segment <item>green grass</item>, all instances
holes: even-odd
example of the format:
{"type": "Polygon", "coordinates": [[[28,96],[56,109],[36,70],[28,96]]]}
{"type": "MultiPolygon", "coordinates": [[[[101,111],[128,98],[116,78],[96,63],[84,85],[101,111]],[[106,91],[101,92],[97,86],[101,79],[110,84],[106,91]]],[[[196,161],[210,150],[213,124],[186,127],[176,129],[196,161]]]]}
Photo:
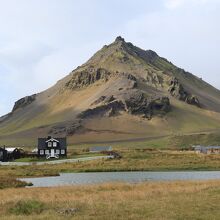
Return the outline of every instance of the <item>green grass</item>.
{"type": "Polygon", "coordinates": [[[9,213],[11,214],[18,215],[26,215],[37,214],[41,214],[46,208],[44,203],[34,200],[21,200],[23,201],[18,201],[14,206],[9,209],[9,213]]]}
{"type": "MultiPolygon", "coordinates": [[[[115,142],[97,143],[96,146],[112,146],[114,150],[127,149],[153,149],[170,150],[168,149],[174,150],[189,149],[194,145],[200,145],[209,146],[220,145],[220,130],[219,133],[215,132],[211,133],[205,132],[200,132],[197,134],[180,134],[169,136],[151,138],[147,138],[144,140],[137,140],[129,141],[115,142]]],[[[94,146],[94,144],[75,144],[69,146],[68,145],[69,149],[87,149],[92,146],[94,146]]]]}

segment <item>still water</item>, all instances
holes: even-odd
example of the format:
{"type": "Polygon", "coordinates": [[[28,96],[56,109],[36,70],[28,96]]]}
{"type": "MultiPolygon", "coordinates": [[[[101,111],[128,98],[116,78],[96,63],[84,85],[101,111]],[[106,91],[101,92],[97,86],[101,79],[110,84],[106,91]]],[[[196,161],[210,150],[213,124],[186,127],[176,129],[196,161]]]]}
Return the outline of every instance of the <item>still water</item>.
{"type": "Polygon", "coordinates": [[[220,171],[185,171],[153,172],[143,172],[109,172],[87,173],[61,173],[60,176],[52,177],[28,178],[20,178],[20,180],[33,183],[33,187],[51,187],[56,186],[75,185],[96,184],[100,183],[115,182],[138,183],[148,181],[162,181],[185,180],[207,180],[220,179],[220,171]]]}

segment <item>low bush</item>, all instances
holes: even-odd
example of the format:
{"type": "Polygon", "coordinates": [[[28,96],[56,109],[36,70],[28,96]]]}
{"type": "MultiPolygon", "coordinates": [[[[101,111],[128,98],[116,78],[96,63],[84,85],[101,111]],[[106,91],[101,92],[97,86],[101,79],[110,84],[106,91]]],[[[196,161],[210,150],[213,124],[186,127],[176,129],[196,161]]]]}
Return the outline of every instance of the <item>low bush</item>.
{"type": "Polygon", "coordinates": [[[21,200],[23,201],[18,201],[14,206],[9,209],[9,213],[17,215],[25,215],[38,214],[42,213],[45,209],[45,204],[41,202],[34,200],[29,200],[25,201],[21,200]]]}

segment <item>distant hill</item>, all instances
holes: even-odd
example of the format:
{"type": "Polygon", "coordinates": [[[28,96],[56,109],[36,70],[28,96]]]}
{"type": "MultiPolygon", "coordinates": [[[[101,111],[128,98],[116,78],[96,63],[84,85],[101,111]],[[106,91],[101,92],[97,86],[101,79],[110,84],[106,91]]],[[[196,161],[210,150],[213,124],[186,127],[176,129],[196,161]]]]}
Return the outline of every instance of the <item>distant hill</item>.
{"type": "Polygon", "coordinates": [[[186,134],[205,131],[211,131],[220,128],[220,91],[192,74],[177,67],[166,59],[159,56],[156,52],[149,50],[143,50],[126,41],[121,37],[117,37],[113,43],[106,45],[89,59],[86,63],[74,70],[67,76],[46,91],[20,99],[16,102],[12,112],[0,118],[0,144],[29,145],[35,143],[37,137],[52,135],[56,137],[67,136],[69,143],[92,142],[103,142],[129,140],[151,137],[156,137],[177,134],[186,134]]]}

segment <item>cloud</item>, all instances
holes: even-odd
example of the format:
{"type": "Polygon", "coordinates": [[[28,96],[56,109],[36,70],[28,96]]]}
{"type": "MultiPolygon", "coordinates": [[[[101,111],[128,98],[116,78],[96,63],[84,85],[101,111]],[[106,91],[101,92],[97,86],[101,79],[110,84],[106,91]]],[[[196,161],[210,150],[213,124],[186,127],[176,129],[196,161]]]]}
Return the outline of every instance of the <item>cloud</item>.
{"type": "Polygon", "coordinates": [[[185,1],[183,0],[165,0],[165,6],[169,9],[175,9],[183,5],[185,1]]]}
{"type": "Polygon", "coordinates": [[[135,43],[143,48],[156,50],[160,54],[178,65],[197,74],[220,88],[220,81],[217,76],[220,71],[218,64],[218,52],[220,48],[218,22],[220,20],[218,0],[163,0],[153,1],[139,0],[138,3],[132,0],[113,0],[109,1],[97,0],[65,0],[61,1],[57,0],[0,0],[0,80],[1,84],[0,91],[0,114],[7,113],[12,108],[13,102],[24,96],[41,91],[53,85],[56,81],[65,76],[76,67],[84,62],[105,44],[110,43],[118,35],[123,35],[125,39],[135,43]]]}
{"type": "Polygon", "coordinates": [[[208,3],[214,3],[218,1],[219,0],[164,0],[164,3],[165,7],[172,10],[180,8],[184,6],[189,6],[202,5],[208,3]]]}
{"type": "Polygon", "coordinates": [[[218,12],[220,8],[220,2],[216,2],[212,4],[205,4],[198,7],[185,6],[176,11],[164,10],[156,11],[146,14],[139,15],[135,19],[128,21],[123,30],[129,37],[131,41],[142,48],[155,50],[158,54],[166,58],[178,66],[183,68],[202,78],[218,88],[220,88],[220,81],[219,77],[220,69],[219,65],[217,65],[219,57],[220,45],[220,31],[217,27],[217,23],[220,19],[220,15],[218,12]]]}

